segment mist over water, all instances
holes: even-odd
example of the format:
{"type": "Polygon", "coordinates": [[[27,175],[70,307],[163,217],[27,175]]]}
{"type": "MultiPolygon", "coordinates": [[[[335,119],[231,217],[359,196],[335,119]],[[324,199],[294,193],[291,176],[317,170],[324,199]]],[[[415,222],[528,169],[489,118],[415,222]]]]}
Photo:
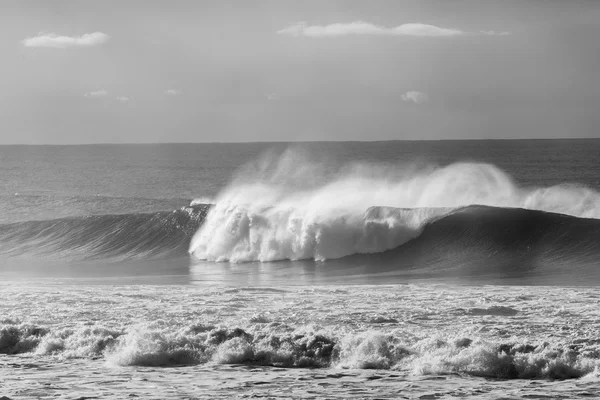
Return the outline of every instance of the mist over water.
{"type": "Polygon", "coordinates": [[[359,161],[339,164],[323,159],[313,160],[306,151],[291,148],[280,154],[268,152],[256,161],[240,169],[226,188],[214,199],[215,205],[190,243],[190,252],[199,259],[239,262],[310,259],[321,260],[334,259],[354,254],[377,253],[395,248],[419,236],[426,225],[463,207],[477,205],[510,208],[522,208],[569,215],[580,218],[600,218],[600,193],[596,190],[575,184],[565,184],[548,187],[524,187],[517,185],[511,176],[492,164],[471,162],[455,163],[444,166],[409,163],[384,163],[359,161]]]}

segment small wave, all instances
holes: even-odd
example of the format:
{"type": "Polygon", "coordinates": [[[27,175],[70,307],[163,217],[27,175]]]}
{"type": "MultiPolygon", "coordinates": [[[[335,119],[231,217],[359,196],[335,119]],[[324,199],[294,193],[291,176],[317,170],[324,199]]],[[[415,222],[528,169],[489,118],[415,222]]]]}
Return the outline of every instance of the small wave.
{"type": "Polygon", "coordinates": [[[118,330],[97,326],[90,327],[50,329],[31,325],[5,325],[0,328],[0,354],[34,353],[40,356],[55,356],[67,358],[105,358],[109,363],[126,366],[169,366],[212,363],[223,364],[241,364],[301,368],[328,368],[391,369],[414,375],[467,374],[475,376],[508,379],[563,379],[580,378],[596,372],[600,367],[600,350],[596,340],[579,340],[575,343],[562,342],[550,343],[523,342],[517,339],[507,342],[497,342],[475,337],[428,337],[407,342],[403,335],[376,331],[345,333],[296,329],[278,329],[277,325],[260,322],[246,329],[199,325],[176,326],[157,323],[118,330]]]}

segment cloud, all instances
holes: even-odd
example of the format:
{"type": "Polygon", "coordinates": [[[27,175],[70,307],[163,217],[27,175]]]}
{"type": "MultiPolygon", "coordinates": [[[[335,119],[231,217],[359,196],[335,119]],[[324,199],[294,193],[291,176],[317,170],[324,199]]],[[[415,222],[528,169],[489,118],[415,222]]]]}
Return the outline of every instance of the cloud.
{"type": "Polygon", "coordinates": [[[401,95],[402,100],[406,102],[412,102],[416,104],[421,104],[427,102],[429,99],[426,93],[421,92],[417,91],[409,91],[401,95]]]}
{"type": "Polygon", "coordinates": [[[417,23],[408,23],[392,28],[388,28],[361,21],[356,21],[348,23],[336,23],[323,26],[315,25],[309,25],[305,22],[299,22],[277,32],[279,34],[297,37],[303,36],[312,37],[330,37],[352,35],[378,35],[401,36],[427,36],[431,37],[438,36],[455,36],[465,34],[461,31],[456,29],[443,28],[432,25],[417,23]]]}
{"type": "Polygon", "coordinates": [[[87,33],[80,36],[62,36],[52,33],[41,33],[36,36],[27,38],[22,41],[23,45],[27,47],[39,47],[56,48],[87,47],[99,45],[107,42],[109,38],[107,34],[100,32],[94,32],[92,33],[87,33]]]}
{"type": "Polygon", "coordinates": [[[99,89],[101,90],[89,92],[84,95],[85,97],[94,98],[106,97],[108,94],[109,93],[105,90],[103,89],[99,89]]]}
{"type": "Polygon", "coordinates": [[[356,21],[348,23],[335,23],[323,26],[315,25],[309,25],[305,22],[299,22],[276,32],[277,34],[298,37],[302,36],[315,38],[322,37],[336,37],[352,35],[393,36],[436,37],[451,37],[465,35],[481,34],[486,35],[507,35],[511,33],[507,32],[483,31],[477,33],[471,32],[466,32],[452,28],[444,28],[432,25],[419,23],[407,23],[395,27],[389,28],[376,25],[362,21],[356,21]]]}
{"type": "Polygon", "coordinates": [[[129,97],[123,96],[117,96],[116,99],[117,101],[122,102],[124,103],[129,101],[130,99],[129,97]]]}
{"type": "Polygon", "coordinates": [[[181,90],[173,89],[167,89],[169,90],[165,90],[165,94],[168,95],[173,96],[180,95],[182,93],[181,90]]]}
{"type": "Polygon", "coordinates": [[[267,96],[267,100],[271,101],[275,101],[279,99],[279,96],[275,93],[269,93],[267,96]]]}

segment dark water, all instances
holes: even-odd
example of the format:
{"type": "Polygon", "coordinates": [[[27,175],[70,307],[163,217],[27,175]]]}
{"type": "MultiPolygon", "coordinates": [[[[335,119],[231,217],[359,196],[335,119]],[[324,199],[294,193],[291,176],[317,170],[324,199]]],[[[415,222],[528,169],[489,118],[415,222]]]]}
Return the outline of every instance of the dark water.
{"type": "MultiPolygon", "coordinates": [[[[524,140],[506,141],[372,142],[286,144],[282,143],[55,146],[0,146],[0,172],[3,176],[0,200],[0,251],[3,261],[0,272],[5,278],[55,277],[121,277],[176,276],[178,281],[226,282],[242,284],[288,283],[374,283],[426,279],[451,280],[486,283],[501,281],[512,284],[595,284],[600,282],[598,204],[600,184],[600,140],[524,140]],[[470,207],[425,223],[413,239],[391,249],[366,255],[350,253],[343,257],[324,261],[304,260],[275,260],[269,263],[215,263],[188,257],[187,253],[191,239],[206,217],[208,206],[188,207],[192,199],[202,199],[200,203],[213,202],[234,176],[260,181],[261,160],[284,153],[290,148],[304,155],[293,162],[321,165],[319,177],[302,175],[302,179],[313,180],[311,189],[336,179],[345,165],[375,165],[389,172],[397,169],[404,180],[408,171],[434,170],[457,162],[489,164],[509,179],[520,192],[538,190],[531,210],[511,210],[491,201],[489,195],[480,203],[499,207],[470,207]]],[[[284,175],[278,181],[296,184],[299,177],[284,175]]],[[[434,205],[454,207],[452,200],[441,198],[434,205]]],[[[371,168],[367,176],[377,180],[378,168],[371,168]]],[[[365,209],[391,204],[365,204],[365,209]]],[[[468,182],[469,189],[482,183],[468,182]]],[[[519,202],[508,206],[520,208],[519,202]]]]}

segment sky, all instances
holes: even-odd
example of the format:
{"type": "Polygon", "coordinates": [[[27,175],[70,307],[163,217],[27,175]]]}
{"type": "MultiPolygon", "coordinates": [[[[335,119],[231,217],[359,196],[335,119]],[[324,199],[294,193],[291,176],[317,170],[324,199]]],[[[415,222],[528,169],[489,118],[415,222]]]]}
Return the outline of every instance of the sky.
{"type": "Polygon", "coordinates": [[[39,1],[3,0],[0,15],[0,144],[41,144],[367,140],[480,139],[600,137],[600,1],[504,0],[374,0],[172,1],[133,0],[123,1],[39,1]]]}

